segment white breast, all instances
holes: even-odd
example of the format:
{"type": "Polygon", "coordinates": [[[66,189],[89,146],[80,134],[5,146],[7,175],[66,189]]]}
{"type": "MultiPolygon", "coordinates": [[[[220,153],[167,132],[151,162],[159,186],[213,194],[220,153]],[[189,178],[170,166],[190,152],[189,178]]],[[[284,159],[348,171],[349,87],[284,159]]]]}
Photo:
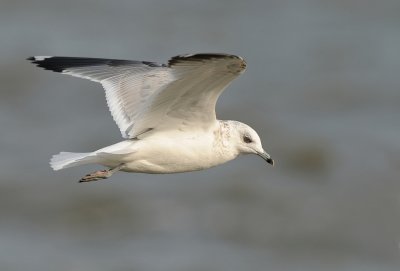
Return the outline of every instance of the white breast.
{"type": "Polygon", "coordinates": [[[173,131],[174,132],[159,134],[142,139],[136,143],[136,147],[137,151],[125,157],[124,161],[126,165],[123,171],[134,172],[159,173],[171,173],[193,171],[205,169],[224,163],[236,157],[231,155],[225,155],[225,153],[219,144],[216,144],[216,139],[214,133],[203,132],[199,131],[194,131],[190,133],[173,131]]]}

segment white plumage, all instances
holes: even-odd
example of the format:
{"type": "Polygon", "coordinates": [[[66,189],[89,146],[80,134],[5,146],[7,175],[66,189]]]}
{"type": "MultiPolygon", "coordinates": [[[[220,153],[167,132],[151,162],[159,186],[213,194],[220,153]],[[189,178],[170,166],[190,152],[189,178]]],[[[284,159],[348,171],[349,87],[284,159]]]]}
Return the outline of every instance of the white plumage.
{"type": "Polygon", "coordinates": [[[257,153],[272,164],[272,160],[262,148],[260,139],[254,130],[242,123],[231,121],[220,121],[216,120],[215,107],[218,97],[231,81],[244,71],[246,64],[241,57],[223,54],[197,54],[172,57],[166,66],[154,62],[70,57],[33,57],[29,59],[39,67],[101,83],[105,89],[107,102],[111,113],[123,136],[127,140],[91,153],[61,153],[52,157],[51,165],[54,170],[89,163],[99,163],[112,169],[100,171],[85,176],[81,181],[89,181],[108,177],[117,170],[136,172],[159,173],[172,173],[204,169],[231,160],[241,153],[257,153]],[[244,138],[250,139],[250,142],[244,142],[244,138]]]}

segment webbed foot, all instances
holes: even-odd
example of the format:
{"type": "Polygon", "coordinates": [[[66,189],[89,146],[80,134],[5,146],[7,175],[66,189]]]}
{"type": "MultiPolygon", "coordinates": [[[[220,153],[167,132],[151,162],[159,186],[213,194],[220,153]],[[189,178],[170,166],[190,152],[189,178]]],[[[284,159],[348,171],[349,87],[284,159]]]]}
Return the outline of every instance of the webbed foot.
{"type": "Polygon", "coordinates": [[[106,179],[112,176],[112,174],[120,170],[124,165],[125,164],[121,164],[117,166],[117,167],[106,170],[96,171],[88,174],[83,177],[79,180],[80,184],[82,182],[88,182],[95,181],[103,179],[106,179]]]}

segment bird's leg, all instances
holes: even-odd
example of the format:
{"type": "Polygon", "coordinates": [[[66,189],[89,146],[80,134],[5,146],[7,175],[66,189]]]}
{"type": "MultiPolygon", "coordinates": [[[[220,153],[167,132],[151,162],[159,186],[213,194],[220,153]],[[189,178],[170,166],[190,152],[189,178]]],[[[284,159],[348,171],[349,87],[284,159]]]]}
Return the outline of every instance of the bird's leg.
{"type": "Polygon", "coordinates": [[[125,164],[121,164],[113,168],[111,168],[107,170],[96,171],[88,174],[83,177],[79,180],[80,184],[82,182],[87,182],[96,181],[101,179],[105,179],[109,178],[112,174],[120,170],[125,164]]]}

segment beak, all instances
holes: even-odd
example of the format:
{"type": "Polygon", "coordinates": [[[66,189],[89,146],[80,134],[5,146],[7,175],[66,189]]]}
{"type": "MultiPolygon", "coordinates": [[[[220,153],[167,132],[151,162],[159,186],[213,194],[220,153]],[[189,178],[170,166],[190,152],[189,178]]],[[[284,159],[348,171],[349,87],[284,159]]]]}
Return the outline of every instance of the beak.
{"type": "Polygon", "coordinates": [[[264,152],[257,152],[257,156],[258,155],[264,159],[265,161],[273,166],[274,165],[274,161],[271,157],[267,152],[263,151],[264,152]]]}

